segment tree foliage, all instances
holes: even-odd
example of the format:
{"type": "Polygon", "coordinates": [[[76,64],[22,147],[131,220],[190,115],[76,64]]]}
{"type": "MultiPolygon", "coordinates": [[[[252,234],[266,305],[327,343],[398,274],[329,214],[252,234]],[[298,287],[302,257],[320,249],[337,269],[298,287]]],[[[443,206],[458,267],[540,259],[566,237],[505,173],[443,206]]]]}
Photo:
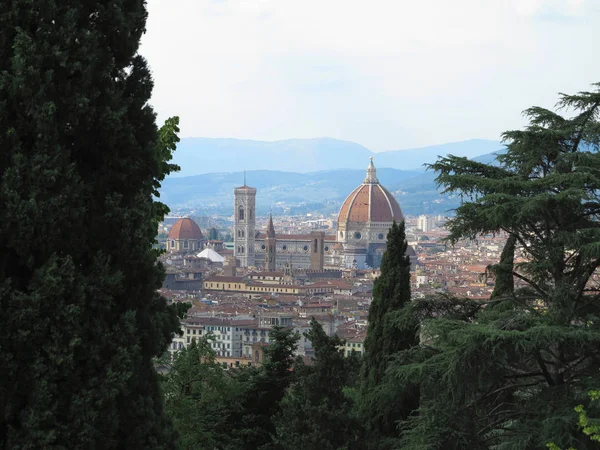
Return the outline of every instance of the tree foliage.
{"type": "Polygon", "coordinates": [[[404,221],[399,224],[394,222],[387,236],[387,249],[383,256],[381,266],[381,276],[374,282],[373,299],[369,311],[369,322],[365,346],[364,362],[362,367],[361,400],[362,415],[367,428],[368,439],[373,448],[383,448],[384,442],[398,436],[398,421],[405,419],[418,407],[418,388],[411,383],[399,384],[395,382],[388,382],[386,374],[389,366],[391,357],[400,351],[407,350],[418,344],[418,322],[410,316],[404,316],[403,311],[411,301],[410,280],[410,258],[406,255],[407,247],[404,221]],[[397,313],[401,314],[400,321],[397,313]]]}
{"type": "Polygon", "coordinates": [[[208,239],[211,240],[220,240],[220,235],[217,229],[213,227],[211,229],[210,227],[208,239]]]}
{"type": "Polygon", "coordinates": [[[336,336],[328,337],[320,323],[312,318],[310,331],[304,334],[312,344],[315,354],[311,366],[297,366],[295,370],[299,372],[294,383],[283,398],[280,405],[281,411],[276,417],[277,435],[276,440],[280,449],[313,449],[334,450],[356,448],[361,437],[361,423],[355,413],[353,400],[345,393],[347,388],[351,388],[355,373],[360,369],[360,361],[355,358],[345,358],[343,348],[345,341],[336,336]]]}
{"type": "Polygon", "coordinates": [[[237,400],[238,410],[231,416],[231,439],[234,444],[231,448],[245,449],[249,450],[277,448],[273,440],[276,433],[275,418],[280,411],[280,403],[292,381],[294,374],[292,370],[295,359],[294,355],[299,337],[289,328],[274,327],[270,333],[271,344],[265,350],[265,361],[259,370],[250,371],[240,381],[243,385],[243,392],[237,400]]]}
{"type": "Polygon", "coordinates": [[[239,384],[215,359],[215,354],[207,338],[202,338],[197,343],[194,339],[189,346],[178,351],[173,360],[165,358],[160,362],[166,373],[162,377],[162,384],[166,399],[166,412],[173,422],[179,436],[178,443],[181,450],[204,448],[226,448],[231,431],[229,421],[232,406],[241,393],[239,384]]]}
{"type": "Polygon", "coordinates": [[[465,199],[448,225],[451,242],[487,233],[505,232],[510,236],[501,263],[494,268],[499,282],[492,299],[470,314],[457,318],[455,313],[468,310],[470,306],[458,303],[451,315],[439,314],[423,319],[422,332],[428,345],[423,348],[421,361],[395,368],[394,373],[400,382],[412,381],[422,384],[422,403],[419,415],[414,417],[402,444],[408,448],[495,448],[542,449],[548,441],[562,447],[595,448],[580,429],[571,412],[577,403],[590,404],[585,394],[598,384],[600,361],[600,299],[595,271],[600,263],[600,202],[598,197],[600,182],[600,87],[597,83],[595,91],[561,96],[557,109],[570,113],[569,118],[536,106],[525,111],[530,123],[525,129],[503,133],[508,150],[497,157],[499,165],[488,165],[453,156],[443,158],[431,166],[438,174],[438,182],[449,192],[461,193],[465,199]],[[512,253],[518,253],[519,259],[514,261],[512,253]],[[518,282],[513,287],[510,275],[518,282]]]}
{"type": "Polygon", "coordinates": [[[0,448],[172,448],[173,436],[164,417],[152,358],[164,351],[179,323],[157,292],[163,277],[162,268],[156,264],[157,253],[153,248],[158,223],[168,208],[154,199],[161,181],[174,167],[168,163],[176,141],[176,127],[170,126],[159,136],[154,113],[148,104],[153,84],[146,62],[138,53],[139,39],[145,28],[146,11],[144,2],[46,1],[33,2],[3,2],[0,14],[0,230],[0,448]]]}

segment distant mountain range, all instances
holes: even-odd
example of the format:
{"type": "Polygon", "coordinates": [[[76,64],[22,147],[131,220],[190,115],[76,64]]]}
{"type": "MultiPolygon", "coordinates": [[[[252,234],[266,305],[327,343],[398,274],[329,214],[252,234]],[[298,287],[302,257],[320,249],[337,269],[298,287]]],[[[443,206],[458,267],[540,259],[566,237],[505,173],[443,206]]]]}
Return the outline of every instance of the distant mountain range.
{"type": "Polygon", "coordinates": [[[377,168],[391,168],[401,170],[421,170],[424,163],[434,162],[439,155],[453,154],[459,156],[473,157],[497,151],[504,147],[497,141],[476,139],[420,148],[382,152],[376,153],[356,143],[328,138],[308,139],[294,139],[270,142],[246,140],[209,138],[183,138],[178,145],[173,162],[181,166],[181,171],[172,177],[182,177],[210,173],[228,173],[246,170],[264,170],[303,173],[340,169],[362,169],[366,167],[369,157],[373,156],[377,168]]]}
{"type": "Polygon", "coordinates": [[[495,152],[503,151],[503,146],[497,141],[473,140],[415,149],[375,153],[355,143],[330,139],[291,140],[272,142],[246,141],[231,139],[190,138],[181,140],[173,161],[181,166],[181,172],[166,179],[161,189],[161,200],[175,210],[192,211],[196,214],[231,214],[234,188],[243,184],[245,175],[248,185],[257,187],[257,214],[266,216],[271,208],[274,214],[300,214],[309,212],[336,213],[344,199],[364,179],[369,157],[373,155],[380,182],[394,194],[406,214],[443,214],[458,206],[458,198],[440,194],[435,183],[435,173],[425,171],[423,164],[433,162],[441,155],[451,154],[468,157],[483,162],[493,162],[495,152]]]}

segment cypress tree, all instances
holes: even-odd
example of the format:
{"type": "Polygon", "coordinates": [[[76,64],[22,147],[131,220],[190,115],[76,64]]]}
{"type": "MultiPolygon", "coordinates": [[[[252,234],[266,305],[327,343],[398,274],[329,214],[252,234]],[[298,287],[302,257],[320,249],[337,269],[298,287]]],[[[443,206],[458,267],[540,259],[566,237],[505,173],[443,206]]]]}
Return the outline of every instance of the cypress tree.
{"type": "Polygon", "coordinates": [[[152,108],[148,104],[153,84],[146,62],[138,53],[139,41],[145,26],[147,12],[144,1],[43,0],[3,2],[0,15],[0,241],[0,448],[116,448],[145,449],[172,448],[173,435],[164,415],[152,358],[163,353],[179,323],[157,292],[164,274],[153,246],[159,220],[168,209],[154,200],[161,180],[175,167],[167,163],[176,142],[177,119],[170,120],[159,136],[152,108]]]}
{"type": "Polygon", "coordinates": [[[373,298],[369,311],[367,335],[365,341],[365,351],[361,379],[361,404],[362,413],[366,426],[370,448],[384,448],[384,441],[389,441],[398,435],[398,421],[405,419],[418,405],[418,389],[411,385],[403,385],[386,381],[386,372],[390,364],[391,357],[418,344],[418,322],[409,317],[401,323],[397,320],[399,312],[409,305],[411,300],[410,277],[410,260],[406,253],[407,247],[404,221],[398,224],[394,222],[387,235],[387,249],[383,256],[381,266],[381,274],[374,283],[373,298]]]}

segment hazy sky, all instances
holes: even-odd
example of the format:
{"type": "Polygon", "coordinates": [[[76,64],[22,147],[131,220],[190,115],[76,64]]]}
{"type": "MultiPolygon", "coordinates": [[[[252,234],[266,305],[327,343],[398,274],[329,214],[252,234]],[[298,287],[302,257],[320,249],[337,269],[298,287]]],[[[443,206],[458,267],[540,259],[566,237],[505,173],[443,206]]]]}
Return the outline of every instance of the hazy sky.
{"type": "Polygon", "coordinates": [[[498,139],[501,131],[522,126],[521,110],[533,105],[554,106],[558,92],[570,93],[589,88],[590,83],[600,81],[600,0],[152,0],[148,0],[149,17],[141,51],[148,60],[156,80],[152,102],[161,120],[174,114],[181,117],[182,136],[217,137],[268,140],[325,136],[354,141],[376,151],[415,147],[474,138],[498,139]]]}

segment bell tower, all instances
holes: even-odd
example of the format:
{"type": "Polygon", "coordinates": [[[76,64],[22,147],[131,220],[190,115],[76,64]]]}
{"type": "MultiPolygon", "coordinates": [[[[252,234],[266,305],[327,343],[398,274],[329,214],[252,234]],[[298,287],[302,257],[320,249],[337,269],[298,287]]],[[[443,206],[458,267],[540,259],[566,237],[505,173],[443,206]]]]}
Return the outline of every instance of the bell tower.
{"type": "Polygon", "coordinates": [[[269,220],[266,236],[265,245],[265,267],[267,271],[272,272],[276,271],[276,236],[275,232],[271,213],[269,220]]]}
{"type": "Polygon", "coordinates": [[[255,223],[256,188],[250,187],[244,182],[243,186],[234,189],[234,252],[235,258],[239,260],[241,267],[250,267],[255,265],[255,223]]]}

